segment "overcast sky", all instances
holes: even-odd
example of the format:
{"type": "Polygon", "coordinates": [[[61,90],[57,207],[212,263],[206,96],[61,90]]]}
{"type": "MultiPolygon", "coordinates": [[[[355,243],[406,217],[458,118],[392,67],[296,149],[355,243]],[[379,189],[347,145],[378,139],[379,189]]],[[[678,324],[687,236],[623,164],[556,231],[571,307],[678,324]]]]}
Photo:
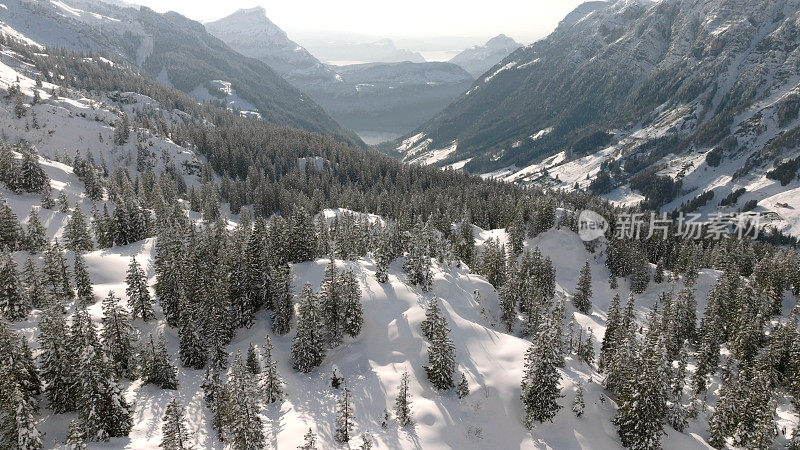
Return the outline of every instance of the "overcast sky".
{"type": "Polygon", "coordinates": [[[397,1],[375,0],[235,0],[219,1],[197,0],[134,0],[133,3],[143,4],[161,12],[173,10],[198,21],[205,22],[223,17],[241,8],[248,8],[260,5],[265,8],[268,17],[291,36],[311,31],[333,31],[392,37],[409,37],[444,36],[460,37],[475,36],[486,37],[504,33],[523,43],[529,43],[539,39],[549,33],[565,15],[585,0],[409,0],[397,1]]]}

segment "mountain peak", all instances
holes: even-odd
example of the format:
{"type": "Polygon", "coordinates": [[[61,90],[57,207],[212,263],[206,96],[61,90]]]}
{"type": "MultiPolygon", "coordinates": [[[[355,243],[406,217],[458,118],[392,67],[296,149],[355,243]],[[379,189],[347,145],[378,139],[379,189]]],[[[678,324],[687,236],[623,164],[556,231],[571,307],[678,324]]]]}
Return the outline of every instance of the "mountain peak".
{"type": "Polygon", "coordinates": [[[518,47],[520,46],[514,39],[504,34],[499,34],[486,42],[485,46],[488,47],[495,47],[493,48],[502,47],[513,46],[518,47]]]}

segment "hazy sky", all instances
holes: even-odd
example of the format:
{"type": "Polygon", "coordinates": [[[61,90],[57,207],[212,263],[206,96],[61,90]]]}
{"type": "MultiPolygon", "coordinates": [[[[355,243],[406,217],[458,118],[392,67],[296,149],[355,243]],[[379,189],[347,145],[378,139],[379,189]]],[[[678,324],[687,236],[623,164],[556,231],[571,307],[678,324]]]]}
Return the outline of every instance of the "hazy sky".
{"type": "Polygon", "coordinates": [[[547,35],[565,15],[584,0],[408,0],[401,1],[371,0],[230,0],[226,1],[192,0],[134,0],[133,3],[143,4],[161,12],[173,10],[201,22],[211,21],[225,16],[241,8],[248,8],[260,5],[266,9],[267,16],[290,35],[313,31],[335,31],[391,37],[457,36],[462,37],[475,36],[486,37],[504,33],[526,44],[547,35]]]}

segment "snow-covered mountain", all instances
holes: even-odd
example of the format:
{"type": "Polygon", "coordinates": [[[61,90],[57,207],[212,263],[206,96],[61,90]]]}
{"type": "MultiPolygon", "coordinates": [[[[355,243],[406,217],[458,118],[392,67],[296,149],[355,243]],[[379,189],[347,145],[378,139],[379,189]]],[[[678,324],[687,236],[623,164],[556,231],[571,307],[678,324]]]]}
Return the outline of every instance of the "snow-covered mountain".
{"type": "Polygon", "coordinates": [[[503,34],[501,34],[489,40],[483,45],[474,46],[463,51],[449,61],[460,66],[470,73],[474,77],[478,77],[502,60],[511,53],[522,46],[513,39],[503,34]]]}
{"type": "Polygon", "coordinates": [[[6,32],[20,34],[41,45],[66,48],[71,50],[96,52],[110,59],[135,65],[161,83],[194,95],[198,100],[219,102],[242,111],[259,115],[264,119],[276,124],[336,135],[349,142],[360,143],[357,137],[340,126],[306,95],[295,88],[262,62],[242,56],[206,32],[202,25],[175,13],[159,14],[146,7],[122,7],[101,2],[80,0],[53,1],[49,0],[10,0],[2,2],[5,6],[0,21],[6,32]]]}
{"type": "Polygon", "coordinates": [[[305,49],[289,38],[285,32],[268,19],[264,7],[257,7],[249,9],[241,9],[228,16],[213,22],[205,23],[208,32],[220,39],[242,54],[264,62],[295,86],[301,89],[318,84],[338,84],[342,81],[336,76],[336,72],[322,63],[305,49]]]}
{"type": "Polygon", "coordinates": [[[585,4],[567,17],[548,38],[516,51],[480,77],[466,93],[394,149],[408,160],[457,146],[444,157],[426,158],[438,165],[460,167],[472,172],[569,189],[579,186],[627,203],[647,199],[648,205],[671,210],[687,205],[700,212],[713,211],[731,194],[745,188],[738,198],[728,198],[723,209],[732,210],[757,201],[759,210],[775,213],[778,227],[798,234],[800,230],[789,225],[800,207],[794,158],[798,157],[798,94],[800,87],[798,76],[800,5],[796,0],[713,0],[709,1],[673,0],[623,0],[585,4]],[[714,197],[703,206],[703,198],[689,203],[708,190],[714,197]]]}
{"type": "MultiPolygon", "coordinates": [[[[220,20],[206,24],[207,30],[244,55],[263,61],[322,106],[331,116],[344,126],[355,131],[369,144],[396,138],[416,128],[441,111],[447,104],[465,91],[474,79],[457,65],[445,63],[426,63],[420,58],[399,58],[408,62],[381,62],[335,66],[323,64],[302,47],[288,38],[285,32],[267,18],[265,10],[259,7],[236,12],[220,20]]],[[[398,56],[391,56],[396,50],[391,42],[387,40],[378,47],[387,49],[384,56],[371,55],[367,61],[396,61],[398,56]]],[[[362,59],[365,49],[355,49],[349,56],[341,58],[349,61],[362,59]]]]}

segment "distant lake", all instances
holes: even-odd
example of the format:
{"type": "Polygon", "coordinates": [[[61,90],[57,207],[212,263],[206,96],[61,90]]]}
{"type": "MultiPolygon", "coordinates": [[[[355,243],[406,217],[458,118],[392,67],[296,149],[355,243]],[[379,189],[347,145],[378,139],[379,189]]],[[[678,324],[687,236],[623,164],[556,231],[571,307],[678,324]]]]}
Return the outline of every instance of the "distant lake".
{"type": "Polygon", "coordinates": [[[354,130],[365,143],[369,145],[373,145],[396,139],[402,136],[401,134],[391,132],[375,131],[364,131],[354,130]]]}

